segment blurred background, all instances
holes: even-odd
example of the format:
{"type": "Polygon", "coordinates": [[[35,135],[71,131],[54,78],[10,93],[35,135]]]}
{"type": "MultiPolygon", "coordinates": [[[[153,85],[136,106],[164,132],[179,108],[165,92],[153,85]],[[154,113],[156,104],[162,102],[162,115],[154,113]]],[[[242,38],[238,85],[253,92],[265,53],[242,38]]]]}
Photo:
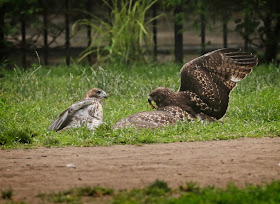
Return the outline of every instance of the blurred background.
{"type": "Polygon", "coordinates": [[[10,67],[15,65],[25,68],[33,64],[52,65],[78,63],[94,64],[107,61],[115,63],[128,63],[141,61],[150,62],[159,62],[174,61],[180,63],[184,63],[200,55],[212,50],[225,47],[240,48],[257,54],[261,63],[279,63],[280,19],[280,0],[237,0],[233,1],[227,0],[147,0],[69,0],[0,0],[0,54],[1,66],[10,67]]]}

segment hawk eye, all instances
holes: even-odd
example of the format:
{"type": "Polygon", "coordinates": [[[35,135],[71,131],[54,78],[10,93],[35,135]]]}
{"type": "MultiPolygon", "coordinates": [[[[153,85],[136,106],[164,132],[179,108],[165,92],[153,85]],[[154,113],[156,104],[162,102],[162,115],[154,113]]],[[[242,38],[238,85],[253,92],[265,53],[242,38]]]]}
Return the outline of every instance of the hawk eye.
{"type": "Polygon", "coordinates": [[[98,94],[99,94],[102,92],[100,91],[95,92],[98,94]]]}

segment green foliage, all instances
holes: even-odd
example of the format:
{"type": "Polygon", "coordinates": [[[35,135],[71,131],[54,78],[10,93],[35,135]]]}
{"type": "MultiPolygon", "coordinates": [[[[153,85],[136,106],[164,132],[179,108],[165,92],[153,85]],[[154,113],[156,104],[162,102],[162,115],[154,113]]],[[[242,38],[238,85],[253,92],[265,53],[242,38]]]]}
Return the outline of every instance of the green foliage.
{"type": "Polygon", "coordinates": [[[2,199],[12,199],[13,191],[12,189],[8,189],[6,190],[1,190],[1,195],[2,199]]]}
{"type": "Polygon", "coordinates": [[[84,197],[90,197],[91,199],[98,198],[106,196],[110,196],[112,195],[114,191],[111,189],[107,189],[100,187],[92,187],[86,186],[84,187],[83,187],[72,189],[66,191],[48,194],[41,194],[37,196],[41,198],[41,199],[46,200],[50,202],[61,203],[80,203],[80,200],[84,197]]]}
{"type": "Polygon", "coordinates": [[[131,191],[127,192],[121,192],[113,198],[113,203],[132,203],[136,204],[145,203],[170,203],[174,204],[185,203],[278,203],[280,200],[279,190],[280,190],[280,181],[276,181],[266,186],[247,186],[243,188],[239,189],[233,184],[228,184],[227,188],[223,189],[213,187],[209,186],[201,188],[202,187],[198,187],[193,183],[187,183],[186,186],[181,186],[178,190],[173,190],[173,195],[168,191],[160,195],[156,194],[150,194],[148,188],[140,189],[135,189],[131,191]]]}
{"type": "Polygon", "coordinates": [[[80,60],[92,53],[97,53],[98,60],[109,60],[115,63],[127,63],[135,61],[143,61],[145,50],[143,44],[144,43],[149,46],[151,38],[150,32],[147,28],[148,24],[154,19],[147,21],[146,18],[146,14],[148,10],[157,0],[143,0],[135,1],[131,0],[127,1],[123,0],[119,1],[115,0],[110,1],[110,3],[105,0],[103,0],[104,4],[111,10],[111,14],[110,18],[105,20],[93,15],[91,19],[85,19],[77,21],[73,28],[74,28],[78,25],[88,25],[92,27],[93,31],[93,38],[92,45],[82,53],[80,60]]]}
{"type": "MultiPolygon", "coordinates": [[[[106,203],[123,204],[121,203],[132,204],[157,203],[164,204],[198,203],[271,203],[275,204],[280,202],[280,181],[274,181],[270,183],[256,186],[252,185],[248,185],[242,188],[238,188],[232,183],[228,183],[227,187],[222,189],[212,186],[200,187],[193,183],[187,183],[179,187],[180,188],[171,189],[166,182],[157,180],[145,188],[115,191],[114,190],[100,187],[92,187],[88,186],[76,188],[72,188],[68,190],[46,194],[42,193],[37,196],[43,203],[47,202],[56,203],[106,203]]],[[[2,199],[11,199],[13,190],[8,190],[6,191],[2,191],[2,199]]],[[[19,203],[12,200],[8,203],[19,203]]]]}
{"type": "Polygon", "coordinates": [[[279,99],[280,85],[280,68],[274,65],[256,67],[253,72],[236,87],[231,94],[229,106],[226,116],[219,122],[207,124],[196,121],[189,123],[179,123],[175,126],[152,130],[148,129],[138,130],[132,128],[126,129],[113,130],[112,126],[119,120],[131,114],[142,111],[151,111],[147,101],[147,97],[152,89],[159,86],[165,86],[175,90],[179,88],[180,67],[174,64],[166,64],[134,65],[128,66],[112,64],[106,65],[102,68],[76,65],[69,67],[63,66],[34,68],[26,71],[16,68],[12,70],[0,69],[0,74],[4,75],[0,80],[0,145],[4,148],[39,146],[89,146],[123,144],[140,144],[191,141],[221,140],[245,137],[280,136],[280,103],[279,99]],[[86,128],[80,128],[59,132],[51,132],[46,129],[53,120],[66,108],[83,97],[86,91],[94,87],[98,87],[104,90],[109,94],[109,98],[103,102],[104,116],[104,124],[94,131],[90,131],[86,128]]]}

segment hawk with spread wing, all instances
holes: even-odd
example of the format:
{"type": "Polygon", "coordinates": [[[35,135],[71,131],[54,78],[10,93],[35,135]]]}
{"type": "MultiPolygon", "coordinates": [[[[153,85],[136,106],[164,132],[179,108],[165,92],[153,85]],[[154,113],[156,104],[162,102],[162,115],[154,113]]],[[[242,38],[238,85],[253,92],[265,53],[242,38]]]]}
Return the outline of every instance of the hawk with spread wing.
{"type": "MultiPolygon", "coordinates": [[[[158,111],[164,107],[179,107],[189,119],[199,118],[211,121],[222,118],[225,114],[228,106],[229,98],[230,93],[236,85],[237,82],[243,79],[251,72],[253,67],[257,65],[258,59],[250,53],[244,52],[239,49],[231,48],[223,48],[211,52],[197,58],[187,63],[180,70],[181,79],[179,91],[175,92],[168,88],[163,87],[159,87],[155,89],[150,93],[148,101],[151,106],[156,109],[155,113],[149,112],[144,112],[145,118],[149,118],[153,114],[159,114],[158,111]],[[151,103],[155,101],[157,108],[151,103]]],[[[128,117],[130,122],[135,126],[140,127],[138,120],[139,116],[143,117],[143,113],[137,113],[128,117]]],[[[173,120],[168,119],[164,124],[172,123],[173,120]]],[[[151,123],[153,119],[146,121],[144,119],[141,121],[151,123]]],[[[164,121],[164,117],[158,116],[164,121]]],[[[116,128],[125,127],[120,125],[116,128]]],[[[173,116],[175,120],[177,119],[173,116]]]]}
{"type": "Polygon", "coordinates": [[[52,123],[49,127],[48,130],[52,130],[57,131],[64,129],[71,128],[76,128],[81,126],[85,126],[89,129],[92,130],[99,126],[103,123],[103,111],[101,103],[102,99],[108,97],[105,91],[102,90],[97,88],[93,88],[86,93],[85,98],[75,103],[62,112],[52,123]]]}

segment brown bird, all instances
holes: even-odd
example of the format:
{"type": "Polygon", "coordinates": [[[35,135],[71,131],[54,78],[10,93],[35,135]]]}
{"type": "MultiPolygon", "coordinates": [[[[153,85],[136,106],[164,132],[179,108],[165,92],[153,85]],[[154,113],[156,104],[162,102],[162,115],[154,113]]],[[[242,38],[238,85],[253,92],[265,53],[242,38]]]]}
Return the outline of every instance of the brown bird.
{"type": "Polygon", "coordinates": [[[81,126],[85,126],[89,129],[92,130],[99,126],[103,123],[103,111],[101,103],[102,99],[108,97],[105,91],[102,90],[97,88],[93,88],[86,93],[85,98],[75,103],[62,112],[52,123],[49,127],[48,130],[52,130],[57,131],[68,128],[76,128],[81,126]]]}
{"type": "Polygon", "coordinates": [[[178,106],[194,116],[197,114],[203,113],[211,117],[218,119],[222,118],[225,114],[228,106],[229,98],[230,93],[236,85],[237,82],[243,79],[251,72],[253,67],[257,65],[258,59],[253,55],[251,53],[243,52],[239,49],[231,48],[226,48],[213,51],[195,59],[185,64],[181,69],[181,81],[179,90],[176,93],[168,88],[160,87],[157,88],[152,91],[149,96],[149,102],[152,107],[155,108],[150,101],[154,101],[158,107],[171,106],[178,106]]]}
{"type": "Polygon", "coordinates": [[[149,103],[157,111],[150,111],[137,113],[130,116],[117,122],[114,127],[127,127],[127,124],[133,124],[133,126],[150,128],[155,127],[155,123],[164,126],[168,124],[173,124],[179,119],[165,109],[165,107],[172,107],[171,109],[179,110],[180,114],[185,116],[188,121],[196,118],[200,120],[214,121],[216,119],[220,119],[225,115],[228,105],[230,93],[236,85],[237,82],[243,79],[251,72],[253,67],[257,65],[258,59],[253,55],[251,53],[243,52],[239,49],[231,48],[225,48],[213,51],[195,59],[185,64],[181,69],[181,81],[179,90],[175,92],[168,88],[162,87],[158,87],[151,92],[148,99],[149,103]],[[152,104],[153,100],[156,104],[157,108],[152,104]]]}

